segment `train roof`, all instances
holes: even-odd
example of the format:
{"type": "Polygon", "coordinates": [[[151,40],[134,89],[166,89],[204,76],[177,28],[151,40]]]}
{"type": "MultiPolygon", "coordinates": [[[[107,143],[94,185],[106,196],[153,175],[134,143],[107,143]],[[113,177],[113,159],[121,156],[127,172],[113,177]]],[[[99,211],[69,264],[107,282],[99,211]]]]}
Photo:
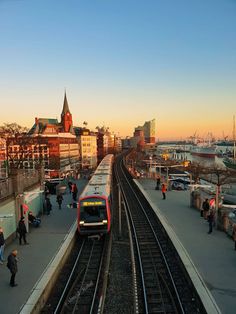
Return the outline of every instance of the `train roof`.
{"type": "Polygon", "coordinates": [[[104,157],[104,158],[98,166],[94,174],[85,188],[80,197],[81,198],[88,196],[104,196],[108,197],[110,194],[111,179],[112,171],[113,156],[114,155],[110,154],[104,157]]]}

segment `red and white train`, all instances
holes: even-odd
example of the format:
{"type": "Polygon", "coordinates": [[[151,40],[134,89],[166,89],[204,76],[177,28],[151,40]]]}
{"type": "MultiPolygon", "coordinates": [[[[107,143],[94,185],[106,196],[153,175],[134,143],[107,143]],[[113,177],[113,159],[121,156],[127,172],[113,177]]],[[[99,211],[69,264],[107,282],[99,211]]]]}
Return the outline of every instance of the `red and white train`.
{"type": "Polygon", "coordinates": [[[92,177],[80,196],[78,204],[78,231],[80,235],[100,234],[109,233],[111,226],[111,201],[112,179],[112,168],[114,156],[108,153],[100,163],[97,168],[92,177]]]}

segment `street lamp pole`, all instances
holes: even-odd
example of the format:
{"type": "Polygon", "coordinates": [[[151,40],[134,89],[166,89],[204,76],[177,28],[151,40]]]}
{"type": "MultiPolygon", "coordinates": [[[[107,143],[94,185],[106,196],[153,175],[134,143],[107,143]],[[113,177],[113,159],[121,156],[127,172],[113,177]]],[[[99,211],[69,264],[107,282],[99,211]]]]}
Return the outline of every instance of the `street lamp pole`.
{"type": "Polygon", "coordinates": [[[218,228],[218,216],[219,206],[219,202],[220,186],[220,175],[218,171],[217,171],[216,175],[217,175],[216,193],[215,206],[215,216],[216,228],[218,228]]]}
{"type": "Polygon", "coordinates": [[[119,217],[119,238],[121,238],[121,222],[122,224],[121,217],[121,195],[120,184],[118,184],[118,201],[119,217]]]}

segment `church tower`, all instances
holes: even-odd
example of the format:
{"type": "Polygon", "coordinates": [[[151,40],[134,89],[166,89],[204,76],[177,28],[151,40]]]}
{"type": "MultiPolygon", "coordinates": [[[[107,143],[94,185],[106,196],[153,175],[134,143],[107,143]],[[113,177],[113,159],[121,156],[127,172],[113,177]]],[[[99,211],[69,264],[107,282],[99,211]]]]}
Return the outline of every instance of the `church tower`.
{"type": "Polygon", "coordinates": [[[67,100],[66,93],[65,91],[64,100],[63,109],[61,115],[61,123],[63,130],[63,132],[71,132],[72,134],[73,124],[72,119],[72,115],[69,110],[68,102],[67,100]]]}

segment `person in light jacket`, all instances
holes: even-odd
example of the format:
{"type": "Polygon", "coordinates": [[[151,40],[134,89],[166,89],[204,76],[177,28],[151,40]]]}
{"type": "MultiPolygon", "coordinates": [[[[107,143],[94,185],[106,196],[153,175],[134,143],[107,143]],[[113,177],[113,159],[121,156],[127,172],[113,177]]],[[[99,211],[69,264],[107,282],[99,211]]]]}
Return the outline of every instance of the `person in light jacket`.
{"type": "Polygon", "coordinates": [[[167,189],[165,184],[163,183],[161,187],[161,191],[163,196],[163,199],[166,199],[166,193],[167,189]]]}

